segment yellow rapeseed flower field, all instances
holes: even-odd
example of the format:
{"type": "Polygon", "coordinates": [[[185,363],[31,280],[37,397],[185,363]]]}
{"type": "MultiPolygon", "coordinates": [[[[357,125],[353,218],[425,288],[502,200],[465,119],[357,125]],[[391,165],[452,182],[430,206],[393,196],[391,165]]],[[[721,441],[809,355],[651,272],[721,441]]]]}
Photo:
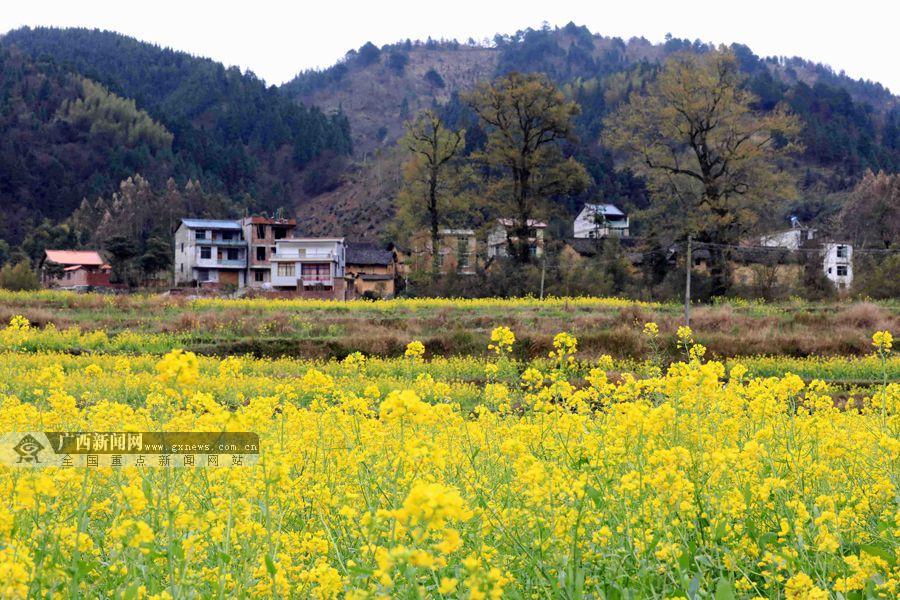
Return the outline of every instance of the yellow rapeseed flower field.
{"type": "MultiPolygon", "coordinates": [[[[900,469],[900,384],[887,380],[869,395],[839,406],[823,382],[793,376],[753,377],[744,365],[706,361],[690,330],[678,332],[685,360],[635,373],[612,373],[609,357],[591,365],[577,361],[578,339],[565,331],[556,338],[549,359],[521,365],[508,358],[516,333],[498,326],[483,358],[429,360],[422,343],[412,339],[404,357],[388,360],[356,353],[331,363],[199,357],[190,352],[79,355],[23,350],[19,340],[39,335],[25,319],[16,317],[0,334],[0,431],[246,431],[260,434],[261,454],[257,465],[222,469],[149,467],[40,468],[0,467],[0,597],[173,598],[239,597],[398,598],[895,598],[900,594],[898,476],[900,469]]],[[[873,339],[881,366],[890,362],[891,334],[882,332],[873,339]]]]}

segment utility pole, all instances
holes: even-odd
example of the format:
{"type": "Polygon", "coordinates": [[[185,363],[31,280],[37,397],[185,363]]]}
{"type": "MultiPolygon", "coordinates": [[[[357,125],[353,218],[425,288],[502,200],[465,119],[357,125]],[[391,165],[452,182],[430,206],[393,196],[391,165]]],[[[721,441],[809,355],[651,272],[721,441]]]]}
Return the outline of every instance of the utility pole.
{"type": "Polygon", "coordinates": [[[543,300],[544,296],[544,288],[546,268],[546,248],[544,248],[542,252],[542,267],[540,285],[540,300],[543,300]]]}
{"type": "Polygon", "coordinates": [[[685,294],[684,306],[685,322],[685,326],[690,327],[691,285],[692,259],[692,236],[688,233],[686,245],[686,271],[685,294]]]}

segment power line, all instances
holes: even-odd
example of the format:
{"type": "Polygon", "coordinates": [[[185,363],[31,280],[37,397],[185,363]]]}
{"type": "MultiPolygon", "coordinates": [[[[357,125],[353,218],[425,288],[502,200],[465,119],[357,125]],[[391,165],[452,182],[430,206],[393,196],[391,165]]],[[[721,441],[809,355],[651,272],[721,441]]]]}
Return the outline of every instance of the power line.
{"type": "MultiPolygon", "coordinates": [[[[692,243],[696,246],[715,248],[723,248],[741,250],[756,250],[786,252],[804,252],[821,254],[823,251],[823,247],[811,248],[805,247],[795,248],[788,248],[781,246],[759,246],[724,244],[708,242],[699,242],[695,240],[692,243]]],[[[853,254],[893,254],[900,253],[900,248],[886,249],[868,248],[853,248],[852,244],[847,243],[829,242],[829,244],[840,245],[851,247],[853,254]]]]}

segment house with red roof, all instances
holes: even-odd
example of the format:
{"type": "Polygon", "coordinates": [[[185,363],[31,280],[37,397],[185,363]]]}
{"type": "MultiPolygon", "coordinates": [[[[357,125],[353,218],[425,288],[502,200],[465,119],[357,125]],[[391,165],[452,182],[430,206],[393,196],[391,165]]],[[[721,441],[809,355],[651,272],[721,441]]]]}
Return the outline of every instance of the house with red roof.
{"type": "Polygon", "coordinates": [[[102,257],[99,252],[92,250],[46,250],[41,266],[41,279],[44,287],[55,287],[65,289],[83,289],[93,287],[110,287],[110,279],[111,267],[102,257]]]}

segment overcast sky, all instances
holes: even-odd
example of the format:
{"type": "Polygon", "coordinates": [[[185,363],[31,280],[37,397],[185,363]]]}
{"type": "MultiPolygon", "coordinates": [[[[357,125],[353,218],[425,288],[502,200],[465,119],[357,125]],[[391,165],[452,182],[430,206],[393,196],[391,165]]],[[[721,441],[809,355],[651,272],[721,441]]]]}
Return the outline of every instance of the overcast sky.
{"type": "Polygon", "coordinates": [[[380,45],[408,38],[481,39],[547,23],[561,26],[572,21],[602,35],[623,37],[642,36],[654,42],[662,41],[667,32],[679,37],[718,43],[744,42],[760,55],[798,56],[826,64],[853,77],[875,80],[900,94],[900,0],[807,1],[789,0],[723,1],[666,1],[468,0],[435,1],[379,0],[352,2],[337,0],[292,1],[246,0],[240,2],[179,0],[132,1],[84,0],[75,1],[3,0],[0,12],[0,32],[25,25],[82,26],[113,30],[145,40],[248,69],[272,84],[282,83],[303,69],[330,66],[349,50],[370,41],[380,45]]]}

